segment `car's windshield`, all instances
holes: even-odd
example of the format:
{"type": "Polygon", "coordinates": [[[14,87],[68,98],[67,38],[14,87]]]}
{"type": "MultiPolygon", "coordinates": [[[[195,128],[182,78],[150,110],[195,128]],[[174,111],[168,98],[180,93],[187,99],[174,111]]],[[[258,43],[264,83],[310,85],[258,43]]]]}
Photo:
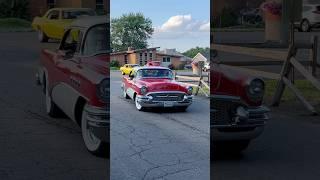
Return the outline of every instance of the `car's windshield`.
{"type": "Polygon", "coordinates": [[[88,31],[87,34],[85,41],[84,48],[84,54],[87,55],[92,55],[96,54],[105,53],[108,51],[108,47],[107,30],[107,26],[106,24],[104,25],[99,25],[95,26],[88,31]]]}
{"type": "Polygon", "coordinates": [[[132,68],[137,67],[139,66],[136,64],[133,65],[131,65],[132,68]]]}
{"type": "Polygon", "coordinates": [[[171,70],[167,69],[141,69],[137,71],[137,78],[164,78],[173,79],[173,74],[171,70]]]}
{"type": "Polygon", "coordinates": [[[92,16],[96,15],[94,11],[92,10],[82,10],[80,11],[76,10],[78,11],[72,10],[74,11],[64,11],[63,14],[63,18],[66,19],[75,19],[81,16],[92,16]]]}

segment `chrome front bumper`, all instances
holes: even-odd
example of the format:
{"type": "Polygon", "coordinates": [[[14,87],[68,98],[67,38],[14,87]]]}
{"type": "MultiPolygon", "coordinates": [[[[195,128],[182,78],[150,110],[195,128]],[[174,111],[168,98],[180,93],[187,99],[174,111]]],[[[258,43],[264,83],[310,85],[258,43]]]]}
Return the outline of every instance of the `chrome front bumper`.
{"type": "Polygon", "coordinates": [[[184,97],[182,100],[178,101],[164,101],[166,100],[161,101],[155,100],[149,95],[143,96],[139,95],[138,97],[137,95],[137,100],[142,107],[165,107],[163,108],[177,107],[188,106],[192,104],[193,99],[193,95],[184,95],[184,97]]]}
{"type": "Polygon", "coordinates": [[[108,110],[106,109],[108,108],[102,108],[91,106],[86,106],[85,112],[86,111],[87,112],[87,116],[86,116],[88,124],[88,128],[90,128],[95,136],[101,140],[105,142],[109,142],[110,140],[110,115],[108,110]]]}
{"type": "Polygon", "coordinates": [[[242,140],[254,139],[259,136],[263,132],[265,124],[269,118],[268,115],[269,110],[266,106],[252,107],[248,107],[244,105],[241,101],[235,99],[229,100],[225,99],[225,100],[220,99],[220,102],[213,102],[217,104],[212,105],[217,108],[215,109],[211,109],[211,139],[214,141],[242,140]],[[218,109],[219,107],[222,109],[218,109]]]}

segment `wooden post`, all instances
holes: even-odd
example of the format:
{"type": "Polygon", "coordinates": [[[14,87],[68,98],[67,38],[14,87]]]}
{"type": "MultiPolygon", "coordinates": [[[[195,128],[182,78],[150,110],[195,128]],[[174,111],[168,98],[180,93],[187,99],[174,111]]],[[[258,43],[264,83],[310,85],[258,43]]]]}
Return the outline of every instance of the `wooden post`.
{"type": "Polygon", "coordinates": [[[312,75],[315,76],[316,76],[317,64],[318,64],[317,60],[318,54],[318,36],[314,36],[311,41],[313,41],[312,44],[313,42],[312,51],[312,75]]]}

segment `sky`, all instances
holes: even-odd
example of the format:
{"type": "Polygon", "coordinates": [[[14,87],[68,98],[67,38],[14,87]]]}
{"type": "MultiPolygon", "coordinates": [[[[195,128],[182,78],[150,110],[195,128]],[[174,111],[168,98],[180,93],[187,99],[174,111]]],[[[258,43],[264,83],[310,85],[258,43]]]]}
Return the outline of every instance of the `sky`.
{"type": "Polygon", "coordinates": [[[178,51],[183,52],[189,49],[197,46],[202,47],[210,47],[210,30],[209,32],[210,24],[210,0],[111,0],[111,18],[119,17],[123,14],[126,14],[131,12],[136,13],[140,12],[144,14],[144,16],[152,20],[155,31],[152,37],[149,41],[149,47],[160,47],[160,49],[166,49],[176,48],[178,51]]]}

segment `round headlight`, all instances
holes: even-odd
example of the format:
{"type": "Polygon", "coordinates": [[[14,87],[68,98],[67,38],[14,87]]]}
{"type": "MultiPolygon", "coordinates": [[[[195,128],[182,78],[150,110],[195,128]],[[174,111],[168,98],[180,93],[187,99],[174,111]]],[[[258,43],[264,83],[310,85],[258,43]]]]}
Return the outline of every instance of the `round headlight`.
{"type": "Polygon", "coordinates": [[[188,94],[191,95],[192,95],[193,91],[193,87],[190,86],[186,89],[188,90],[188,94]]]}
{"type": "Polygon", "coordinates": [[[101,81],[99,85],[98,83],[97,90],[97,94],[100,99],[104,102],[107,102],[109,98],[110,90],[110,81],[109,79],[105,79],[101,81]]]}
{"type": "Polygon", "coordinates": [[[142,86],[140,89],[140,93],[143,95],[146,95],[148,91],[147,87],[146,86],[142,86]]]}
{"type": "Polygon", "coordinates": [[[264,95],[265,89],[265,85],[263,80],[257,78],[255,79],[254,79],[248,82],[247,89],[247,94],[250,99],[254,101],[258,101],[262,100],[264,95]]]}

